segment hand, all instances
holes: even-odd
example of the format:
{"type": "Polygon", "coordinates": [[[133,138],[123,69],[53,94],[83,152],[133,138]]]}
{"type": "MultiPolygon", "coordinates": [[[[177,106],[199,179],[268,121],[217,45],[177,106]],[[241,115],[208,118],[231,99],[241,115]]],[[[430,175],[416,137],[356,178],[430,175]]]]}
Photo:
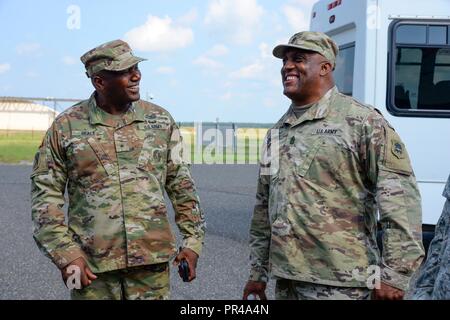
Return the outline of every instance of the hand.
{"type": "MultiPolygon", "coordinates": [[[[183,258],[184,259],[186,260],[189,266],[189,275],[188,282],[190,282],[196,278],[196,268],[197,264],[198,256],[194,251],[188,248],[183,248],[178,254],[175,259],[173,263],[174,266],[178,266],[183,258]]],[[[182,276],[179,271],[180,277],[182,277],[182,276]]]]}
{"type": "Polygon", "coordinates": [[[252,294],[259,296],[260,300],[267,300],[267,298],[265,294],[266,284],[265,282],[252,281],[248,281],[244,289],[243,296],[242,300],[247,300],[249,295],[252,294]]]}
{"type": "Polygon", "coordinates": [[[67,269],[71,266],[75,266],[79,268],[80,272],[80,282],[82,286],[82,288],[89,286],[92,282],[93,280],[97,279],[97,277],[91,270],[84,259],[84,258],[81,257],[76,259],[69,264],[61,270],[62,278],[67,287],[67,280],[73,273],[74,272],[70,273],[69,274],[67,269]]]}
{"type": "Polygon", "coordinates": [[[380,289],[374,289],[373,294],[373,299],[376,300],[402,300],[405,293],[401,290],[391,286],[382,282],[381,283],[380,289]]]}

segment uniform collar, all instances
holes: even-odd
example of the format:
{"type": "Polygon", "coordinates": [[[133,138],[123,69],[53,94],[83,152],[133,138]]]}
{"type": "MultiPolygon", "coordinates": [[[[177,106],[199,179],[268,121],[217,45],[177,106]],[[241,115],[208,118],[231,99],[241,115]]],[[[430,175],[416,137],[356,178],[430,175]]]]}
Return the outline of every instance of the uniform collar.
{"type": "Polygon", "coordinates": [[[287,124],[292,127],[296,126],[304,122],[313,120],[326,118],[329,113],[330,104],[329,101],[333,99],[335,95],[339,92],[336,86],[334,86],[324,94],[320,100],[312,104],[306,112],[299,118],[297,118],[293,110],[294,106],[292,103],[284,118],[282,121],[283,124],[287,124]]]}
{"type": "MultiPolygon", "coordinates": [[[[90,124],[94,125],[99,124],[107,126],[114,126],[115,121],[110,115],[99,107],[97,105],[95,95],[95,91],[89,99],[88,103],[90,124]]],[[[132,103],[129,109],[122,116],[123,123],[122,126],[127,125],[135,121],[145,121],[144,116],[144,111],[139,100],[132,103]]]]}

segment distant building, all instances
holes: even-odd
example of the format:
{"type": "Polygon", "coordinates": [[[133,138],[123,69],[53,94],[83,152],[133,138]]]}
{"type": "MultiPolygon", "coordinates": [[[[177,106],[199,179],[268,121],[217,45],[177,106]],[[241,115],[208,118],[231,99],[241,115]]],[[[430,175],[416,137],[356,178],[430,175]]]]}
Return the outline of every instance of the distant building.
{"type": "Polygon", "coordinates": [[[27,100],[4,97],[0,97],[0,130],[16,130],[39,131],[46,131],[51,125],[53,121],[58,114],[55,110],[44,105],[38,104],[27,100]]]}

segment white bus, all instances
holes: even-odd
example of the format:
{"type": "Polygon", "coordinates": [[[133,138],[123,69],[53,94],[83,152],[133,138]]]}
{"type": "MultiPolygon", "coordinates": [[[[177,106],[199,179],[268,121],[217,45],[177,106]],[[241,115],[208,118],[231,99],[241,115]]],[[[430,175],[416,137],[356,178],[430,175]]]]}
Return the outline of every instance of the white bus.
{"type": "Polygon", "coordinates": [[[340,91],[379,109],[400,135],[407,147],[421,192],[425,238],[428,231],[432,231],[441,213],[444,202],[442,195],[446,180],[450,173],[450,0],[322,0],[313,5],[310,30],[324,32],[333,38],[341,48],[335,72],[335,80],[340,91]]]}

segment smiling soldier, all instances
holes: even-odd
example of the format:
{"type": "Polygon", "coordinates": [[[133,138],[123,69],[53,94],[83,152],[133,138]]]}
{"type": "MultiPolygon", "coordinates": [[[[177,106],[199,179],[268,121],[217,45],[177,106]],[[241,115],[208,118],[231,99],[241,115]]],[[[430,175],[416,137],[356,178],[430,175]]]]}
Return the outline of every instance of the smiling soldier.
{"type": "Polygon", "coordinates": [[[405,146],[395,131],[377,110],[340,93],[334,83],[333,74],[338,48],[332,39],[324,34],[315,32],[301,32],[291,37],[288,44],[276,46],[272,54],[283,61],[281,72],[285,95],[291,100],[292,104],[287,112],[267,135],[264,148],[268,150],[275,144],[279,145],[279,160],[261,165],[257,190],[257,199],[250,230],[251,274],[242,296],[245,300],[250,293],[265,299],[265,289],[269,273],[276,279],[276,299],[368,299],[372,296],[377,299],[402,299],[411,275],[419,266],[424,255],[421,233],[421,211],[420,196],[405,146]],[[382,256],[376,242],[377,226],[377,208],[383,232],[383,251],[382,256]],[[372,291],[371,270],[379,270],[381,284],[372,291]]]}
{"type": "Polygon", "coordinates": [[[167,299],[169,295],[169,260],[175,256],[174,265],[185,258],[190,267],[189,282],[195,278],[197,260],[202,248],[204,236],[204,218],[199,206],[199,200],[188,165],[183,162],[180,150],[180,132],[170,114],[159,106],[140,100],[139,87],[141,76],[138,63],[145,60],[134,56],[128,44],[120,40],[115,40],[96,47],[81,57],[95,90],[90,98],[75,105],[58,116],[47,133],[36,155],[32,175],[32,217],[34,224],[34,237],[39,247],[59,268],[65,283],[71,284],[72,273],[80,277],[79,287],[71,291],[72,299],[167,299]],[[164,199],[165,189],[175,209],[175,219],[183,237],[183,249],[176,255],[175,238],[171,231],[164,199]],[[68,220],[66,224],[63,209],[66,184],[68,196],[68,220]]]}

